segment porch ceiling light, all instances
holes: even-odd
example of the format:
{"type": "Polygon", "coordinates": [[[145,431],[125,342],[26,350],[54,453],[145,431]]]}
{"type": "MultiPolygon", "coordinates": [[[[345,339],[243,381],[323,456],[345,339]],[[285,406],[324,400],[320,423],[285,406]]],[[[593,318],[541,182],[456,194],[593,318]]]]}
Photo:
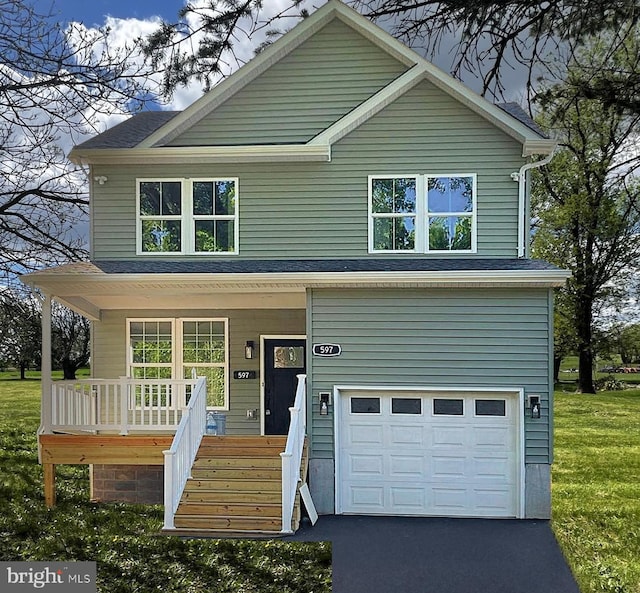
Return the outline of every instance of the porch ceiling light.
{"type": "Polygon", "coordinates": [[[245,345],[245,359],[251,359],[253,358],[254,350],[254,341],[247,341],[245,345]]]}

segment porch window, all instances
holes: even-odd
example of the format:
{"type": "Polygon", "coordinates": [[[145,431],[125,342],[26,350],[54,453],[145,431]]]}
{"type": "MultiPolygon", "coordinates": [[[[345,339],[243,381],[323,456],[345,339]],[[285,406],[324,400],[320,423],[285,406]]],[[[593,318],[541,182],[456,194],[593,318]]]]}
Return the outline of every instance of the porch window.
{"type": "Polygon", "coordinates": [[[228,409],[228,319],[188,319],[180,318],[175,319],[128,319],[128,361],[129,375],[134,378],[151,379],[189,379],[195,376],[203,376],[207,378],[207,408],[224,410],[228,409]]]}
{"type": "Polygon", "coordinates": [[[476,251],[476,174],[427,174],[403,176],[369,176],[369,249],[371,253],[389,252],[402,253],[471,253],[476,251]]]}
{"type": "Polygon", "coordinates": [[[165,254],[235,254],[238,250],[238,211],[237,196],[238,180],[234,178],[218,179],[137,179],[137,254],[142,255],[165,254]]]}

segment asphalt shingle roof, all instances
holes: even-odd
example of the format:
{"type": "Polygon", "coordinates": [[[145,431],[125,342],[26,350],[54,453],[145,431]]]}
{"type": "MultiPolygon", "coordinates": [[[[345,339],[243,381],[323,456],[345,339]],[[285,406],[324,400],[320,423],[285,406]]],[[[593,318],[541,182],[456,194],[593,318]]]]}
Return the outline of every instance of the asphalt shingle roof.
{"type": "Polygon", "coordinates": [[[495,104],[501,109],[513,117],[544,138],[549,138],[545,133],[536,123],[524,110],[518,103],[512,102],[507,102],[509,103],[495,104]]]}
{"type": "Polygon", "coordinates": [[[534,271],[557,270],[555,266],[541,260],[524,259],[468,258],[435,259],[417,258],[406,259],[392,258],[387,259],[371,258],[361,259],[281,260],[200,260],[196,261],[124,260],[98,261],[93,262],[99,269],[108,274],[243,274],[294,273],[385,272],[396,272],[495,271],[534,271]]]}
{"type": "Polygon", "coordinates": [[[76,146],[77,149],[133,148],[150,135],[177,115],[180,111],[148,111],[137,114],[102,133],[76,146]]]}

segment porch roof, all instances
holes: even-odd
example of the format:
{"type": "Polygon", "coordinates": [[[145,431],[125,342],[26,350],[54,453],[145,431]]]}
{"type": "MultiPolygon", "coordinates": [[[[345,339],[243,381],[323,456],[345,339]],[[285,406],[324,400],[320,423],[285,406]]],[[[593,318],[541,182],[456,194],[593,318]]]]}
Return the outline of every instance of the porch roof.
{"type": "Polygon", "coordinates": [[[570,274],[541,260],[484,258],[365,258],[363,259],[189,260],[172,261],[147,259],[80,262],[40,271],[23,276],[23,281],[92,319],[100,319],[101,311],[111,309],[226,308],[306,308],[305,291],[309,288],[373,288],[514,287],[552,287],[562,285],[570,274]]]}

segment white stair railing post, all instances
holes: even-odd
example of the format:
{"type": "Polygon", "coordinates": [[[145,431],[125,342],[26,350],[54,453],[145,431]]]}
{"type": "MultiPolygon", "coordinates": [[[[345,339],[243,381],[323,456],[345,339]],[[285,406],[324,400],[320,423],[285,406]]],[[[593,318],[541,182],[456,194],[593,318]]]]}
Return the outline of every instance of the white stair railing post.
{"type": "Polygon", "coordinates": [[[169,450],[163,451],[164,457],[164,478],[165,482],[164,487],[164,522],[163,529],[174,529],[173,489],[174,475],[175,451],[169,450]]]}
{"type": "Polygon", "coordinates": [[[129,383],[126,377],[120,377],[120,421],[121,427],[120,434],[124,436],[128,434],[128,421],[129,399],[129,383]]]}
{"type": "Polygon", "coordinates": [[[282,533],[292,533],[292,521],[296,495],[300,478],[300,470],[306,432],[306,375],[297,375],[298,381],[294,406],[289,408],[291,419],[288,432],[285,451],[280,454],[282,466],[282,533]]]}

